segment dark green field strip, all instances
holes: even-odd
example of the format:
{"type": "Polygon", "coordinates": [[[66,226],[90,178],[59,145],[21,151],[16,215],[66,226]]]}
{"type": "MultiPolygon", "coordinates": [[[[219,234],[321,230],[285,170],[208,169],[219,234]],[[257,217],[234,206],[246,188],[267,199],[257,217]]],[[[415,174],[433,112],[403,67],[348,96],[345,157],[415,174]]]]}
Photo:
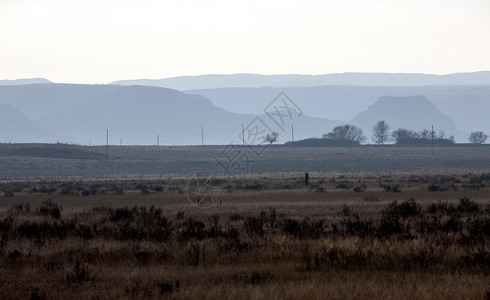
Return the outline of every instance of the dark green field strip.
{"type": "MultiPolygon", "coordinates": [[[[106,148],[101,146],[93,147],[56,144],[1,144],[0,149],[0,179],[17,179],[55,177],[132,177],[170,175],[211,174],[225,174],[224,170],[217,165],[217,158],[227,160],[223,153],[225,146],[160,146],[109,146],[108,151],[108,160],[106,160],[106,148]]],[[[433,156],[429,147],[381,147],[367,146],[350,148],[294,148],[282,146],[275,146],[267,148],[259,157],[245,147],[238,148],[248,154],[249,164],[241,162],[242,174],[264,174],[282,172],[377,172],[385,173],[396,172],[449,172],[490,171],[490,147],[436,147],[433,156]]]]}
{"type": "Polygon", "coordinates": [[[104,159],[105,155],[91,151],[89,147],[61,144],[0,144],[0,157],[18,156],[23,157],[31,157],[54,158],[83,159],[104,159]]]}

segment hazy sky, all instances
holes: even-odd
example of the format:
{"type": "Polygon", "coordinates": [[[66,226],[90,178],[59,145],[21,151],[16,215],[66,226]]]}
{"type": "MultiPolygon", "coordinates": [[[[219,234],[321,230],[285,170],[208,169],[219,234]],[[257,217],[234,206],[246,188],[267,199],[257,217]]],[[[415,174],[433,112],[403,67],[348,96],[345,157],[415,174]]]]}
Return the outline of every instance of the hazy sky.
{"type": "Polygon", "coordinates": [[[319,74],[342,72],[415,72],[440,74],[486,70],[490,70],[490,0],[446,0],[442,1],[418,0],[409,1],[389,0],[384,1],[366,0],[277,0],[272,1],[166,0],[155,1],[141,0],[0,0],[0,79],[43,77],[56,82],[105,83],[121,79],[156,78],[214,73],[319,74]]]}

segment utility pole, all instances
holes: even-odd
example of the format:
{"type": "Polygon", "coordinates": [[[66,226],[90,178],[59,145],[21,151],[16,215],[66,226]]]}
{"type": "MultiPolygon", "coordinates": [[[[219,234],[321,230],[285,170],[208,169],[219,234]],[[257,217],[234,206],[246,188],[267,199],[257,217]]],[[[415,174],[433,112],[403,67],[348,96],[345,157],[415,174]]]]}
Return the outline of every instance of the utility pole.
{"type": "Polygon", "coordinates": [[[294,142],[294,128],[293,124],[291,124],[291,128],[292,132],[291,131],[292,135],[292,142],[294,142]]]}
{"type": "Polygon", "coordinates": [[[157,146],[159,146],[159,134],[157,134],[157,146]]]}
{"type": "Polygon", "coordinates": [[[109,136],[108,129],[106,129],[106,160],[108,160],[108,138],[109,136]]]}
{"type": "Polygon", "coordinates": [[[204,138],[203,131],[203,127],[201,124],[201,138],[202,146],[204,146],[204,138]]]}
{"type": "Polygon", "coordinates": [[[434,135],[433,124],[431,127],[431,156],[433,156],[433,145],[434,135]]]}
{"type": "Polygon", "coordinates": [[[123,144],[123,141],[121,136],[120,141],[120,145],[122,148],[123,144]]]}
{"type": "Polygon", "coordinates": [[[245,145],[244,138],[244,126],[242,122],[242,144],[245,145]]]}

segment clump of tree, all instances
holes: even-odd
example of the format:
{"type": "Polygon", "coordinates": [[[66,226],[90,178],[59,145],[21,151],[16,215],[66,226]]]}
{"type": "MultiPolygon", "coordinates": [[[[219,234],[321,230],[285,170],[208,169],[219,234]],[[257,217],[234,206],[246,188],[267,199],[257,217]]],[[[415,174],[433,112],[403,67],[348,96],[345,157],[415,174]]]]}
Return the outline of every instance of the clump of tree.
{"type": "Polygon", "coordinates": [[[363,134],[362,130],[356,126],[352,125],[342,125],[336,127],[329,133],[323,135],[323,138],[326,139],[332,140],[337,142],[339,146],[346,146],[358,145],[366,141],[366,137],[363,134]]]}
{"type": "Polygon", "coordinates": [[[474,132],[471,132],[471,133],[468,139],[470,143],[477,144],[484,144],[486,141],[488,137],[483,131],[478,131],[474,132]]]}
{"type": "Polygon", "coordinates": [[[420,133],[417,132],[412,130],[403,128],[399,128],[399,129],[392,132],[392,140],[397,144],[404,144],[414,141],[412,140],[420,139],[422,138],[420,133]]]}
{"type": "MultiPolygon", "coordinates": [[[[377,145],[383,145],[388,142],[392,142],[397,145],[404,146],[412,146],[451,145],[455,144],[455,140],[454,136],[446,137],[444,130],[440,130],[437,134],[433,130],[425,129],[419,131],[403,128],[390,132],[390,127],[385,121],[381,120],[374,124],[372,130],[373,134],[372,139],[377,145]]],[[[352,125],[342,125],[334,127],[329,133],[323,134],[323,138],[311,138],[293,142],[287,142],[290,146],[313,147],[346,147],[357,146],[366,141],[366,137],[363,134],[362,129],[352,125]]],[[[488,137],[482,132],[475,132],[470,137],[470,141],[474,143],[484,143],[488,137]]]]}
{"type": "Polygon", "coordinates": [[[372,129],[373,135],[372,140],[378,145],[384,145],[385,142],[389,141],[390,135],[389,136],[389,131],[390,127],[389,126],[385,121],[378,121],[373,127],[373,131],[372,129]]]}
{"type": "Polygon", "coordinates": [[[263,137],[263,139],[264,141],[269,143],[272,144],[275,142],[277,142],[279,137],[279,133],[274,131],[275,132],[272,132],[263,137]]]}
{"type": "Polygon", "coordinates": [[[455,143],[453,136],[446,138],[443,130],[442,129],[437,136],[434,131],[426,129],[420,131],[416,131],[408,129],[403,128],[399,128],[398,130],[393,131],[391,135],[394,142],[398,145],[427,145],[431,144],[438,145],[450,145],[455,143]]]}

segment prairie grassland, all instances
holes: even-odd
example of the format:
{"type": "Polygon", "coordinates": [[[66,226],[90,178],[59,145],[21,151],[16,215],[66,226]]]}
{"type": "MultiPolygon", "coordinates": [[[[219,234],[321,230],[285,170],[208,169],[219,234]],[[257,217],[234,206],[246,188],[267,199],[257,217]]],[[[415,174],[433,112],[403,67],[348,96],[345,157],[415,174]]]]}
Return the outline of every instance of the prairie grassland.
{"type": "MultiPolygon", "coordinates": [[[[223,174],[224,170],[216,165],[226,146],[109,146],[108,159],[106,161],[106,147],[96,146],[77,146],[61,144],[0,144],[0,179],[9,180],[75,179],[96,178],[117,178],[121,179],[136,178],[159,178],[187,176],[194,174],[223,174]]],[[[300,172],[343,173],[381,174],[388,173],[442,173],[487,172],[490,167],[490,149],[488,145],[474,146],[466,145],[447,147],[434,147],[434,153],[432,157],[430,147],[366,146],[349,148],[335,147],[322,148],[292,147],[281,145],[274,145],[268,148],[258,157],[248,146],[235,146],[246,155],[249,163],[243,172],[257,176],[266,176],[284,174],[288,176],[300,172]]]]}
{"type": "Polygon", "coordinates": [[[326,176],[319,173],[311,176],[310,186],[305,189],[302,177],[249,176],[233,180],[217,177],[208,183],[221,189],[221,204],[208,208],[199,208],[189,202],[186,195],[186,181],[181,179],[151,180],[26,181],[2,182],[0,200],[0,299],[118,298],[222,299],[326,299],[490,299],[490,174],[424,175],[374,175],[344,174],[326,176]]]}

